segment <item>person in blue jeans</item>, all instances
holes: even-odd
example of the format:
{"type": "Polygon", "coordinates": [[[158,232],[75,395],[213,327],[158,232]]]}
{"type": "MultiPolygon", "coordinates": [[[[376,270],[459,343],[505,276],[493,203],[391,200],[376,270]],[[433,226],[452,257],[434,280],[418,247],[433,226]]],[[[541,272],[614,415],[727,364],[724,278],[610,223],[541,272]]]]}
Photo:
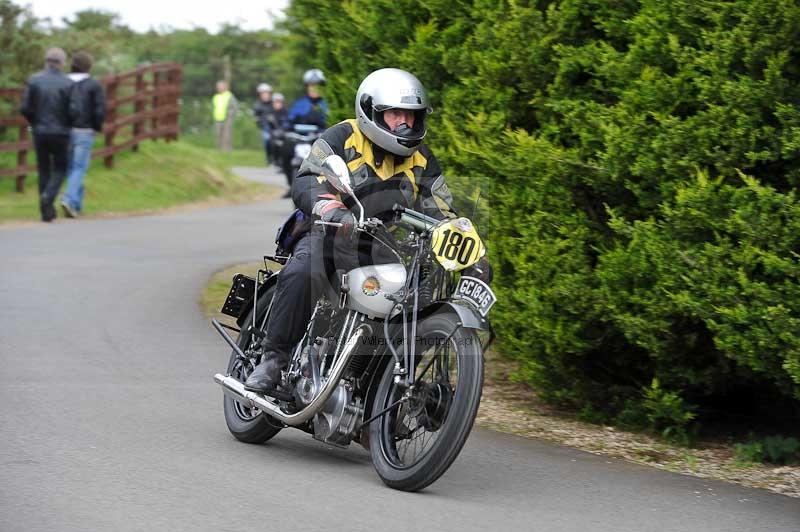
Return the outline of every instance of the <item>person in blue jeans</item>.
{"type": "Polygon", "coordinates": [[[83,209],[84,188],[83,181],[90,162],[95,132],[101,133],[106,111],[105,96],[102,86],[89,74],[93,60],[87,52],[78,52],[73,57],[70,77],[74,83],[71,89],[69,111],[72,127],[70,136],[69,159],[67,174],[67,184],[61,203],[66,217],[76,218],[83,209]]]}

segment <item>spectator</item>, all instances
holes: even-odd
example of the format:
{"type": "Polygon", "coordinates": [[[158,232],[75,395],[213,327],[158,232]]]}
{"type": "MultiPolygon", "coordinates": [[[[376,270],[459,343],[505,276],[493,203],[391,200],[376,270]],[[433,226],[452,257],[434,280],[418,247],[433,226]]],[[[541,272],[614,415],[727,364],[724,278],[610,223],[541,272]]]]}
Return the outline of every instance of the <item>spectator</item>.
{"type": "Polygon", "coordinates": [[[213,117],[215,124],[215,132],[218,148],[223,151],[231,151],[232,147],[233,121],[238,108],[238,103],[235,96],[230,92],[227,81],[221,80],[216,82],[216,88],[217,92],[212,99],[213,107],[213,117]]]}
{"type": "Polygon", "coordinates": [[[62,72],[66,61],[66,53],[60,48],[54,47],[47,50],[45,56],[45,69],[29,77],[23,93],[20,112],[28,121],[32,128],[37,161],[39,185],[41,219],[45,222],[50,222],[56,218],[54,202],[65,176],[68,162],[68,150],[70,137],[69,104],[70,89],[73,82],[62,72]]]}
{"type": "Polygon", "coordinates": [[[270,138],[270,130],[268,120],[269,115],[273,113],[273,105],[272,88],[269,84],[261,83],[257,87],[258,98],[253,108],[254,113],[257,125],[261,131],[265,152],[267,166],[269,166],[271,161],[269,146],[270,138]]]}
{"type": "Polygon", "coordinates": [[[83,180],[90,162],[95,132],[101,132],[105,116],[105,96],[102,86],[89,74],[93,61],[92,56],[85,52],[78,52],[73,56],[71,68],[72,72],[69,77],[74,83],[71,90],[70,103],[70,116],[72,127],[70,138],[69,158],[66,189],[61,202],[66,217],[75,218],[82,211],[84,192],[83,180]]]}

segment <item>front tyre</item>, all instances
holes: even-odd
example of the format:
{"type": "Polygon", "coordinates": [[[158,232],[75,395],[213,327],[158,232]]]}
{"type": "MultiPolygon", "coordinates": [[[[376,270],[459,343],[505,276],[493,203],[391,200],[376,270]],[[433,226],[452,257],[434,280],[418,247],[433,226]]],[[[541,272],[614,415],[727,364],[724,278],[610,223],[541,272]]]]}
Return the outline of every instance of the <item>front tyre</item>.
{"type": "MultiPolygon", "coordinates": [[[[483,354],[476,331],[458,326],[456,316],[449,314],[439,314],[424,319],[418,322],[415,371],[415,387],[405,399],[383,416],[373,421],[370,426],[370,453],[375,470],[386,485],[404,491],[418,491],[433,483],[448,469],[460,452],[471,430],[480,403],[483,381],[483,354]]],[[[385,369],[374,400],[371,415],[375,415],[404,397],[404,388],[394,382],[393,363],[389,363],[385,369]]]]}
{"type": "MultiPolygon", "coordinates": [[[[246,406],[242,404],[225,394],[223,408],[227,426],[232,435],[240,441],[248,443],[262,443],[270,439],[278,433],[282,427],[280,422],[257,409],[246,406]]],[[[245,361],[239,360],[235,351],[231,354],[227,373],[241,382],[245,381],[257,362],[259,340],[249,332],[248,327],[253,324],[253,311],[251,310],[243,324],[237,343],[240,349],[248,356],[253,355],[250,359],[245,361]]],[[[260,298],[256,306],[256,326],[262,330],[266,329],[266,322],[265,317],[274,294],[274,286],[266,291],[260,298]]]]}

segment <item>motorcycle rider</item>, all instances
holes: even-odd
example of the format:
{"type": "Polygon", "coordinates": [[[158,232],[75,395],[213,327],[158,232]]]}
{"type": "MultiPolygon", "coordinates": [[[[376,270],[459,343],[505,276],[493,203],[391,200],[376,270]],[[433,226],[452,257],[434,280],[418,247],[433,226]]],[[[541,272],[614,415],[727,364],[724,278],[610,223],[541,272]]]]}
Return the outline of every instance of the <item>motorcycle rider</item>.
{"type": "Polygon", "coordinates": [[[282,135],[288,124],[288,112],[284,105],[286,100],[282,93],[277,92],[272,95],[271,111],[265,114],[264,119],[264,125],[269,131],[269,138],[267,144],[268,158],[282,166],[282,162],[278,153],[278,146],[282,144],[282,135]]]}
{"type": "MultiPolygon", "coordinates": [[[[292,196],[295,204],[308,218],[343,224],[338,230],[328,232],[316,225],[296,241],[292,257],[278,275],[271,314],[263,343],[264,357],[245,382],[246,389],[263,394],[280,383],[281,371],[287,366],[291,351],[302,336],[318,300],[336,269],[347,271],[364,264],[366,254],[372,254],[365,260],[392,262],[381,258],[380,246],[371,247],[368,237],[359,234],[357,243],[353,243],[355,216],[349,209],[355,205],[351,198],[341,197],[318,171],[327,155],[336,154],[343,158],[351,171],[354,192],[364,206],[364,217],[377,217],[388,223],[393,217],[392,207],[396,203],[420,211],[437,219],[455,216],[451,196],[437,160],[423,141],[427,131],[426,119],[431,110],[425,89],[419,80],[407,71],[387,67],[369,74],[362,82],[356,94],[355,107],[356,118],[344,121],[331,127],[314,143],[310,154],[303,163],[292,187],[292,196]]],[[[484,260],[481,267],[488,273],[488,263],[484,260]]]]}
{"type": "MultiPolygon", "coordinates": [[[[305,88],[305,94],[291,105],[288,112],[287,121],[289,125],[289,131],[297,131],[302,128],[294,126],[305,126],[304,133],[308,133],[309,128],[316,131],[325,129],[327,122],[328,105],[320,93],[319,87],[325,84],[326,80],[322,71],[318,69],[310,69],[303,74],[303,81],[305,88]]],[[[284,138],[279,153],[282,171],[285,175],[290,189],[295,172],[292,167],[291,162],[294,156],[296,141],[289,135],[284,138]]],[[[289,189],[284,197],[291,197],[289,189]]]]}
{"type": "Polygon", "coordinates": [[[257,126],[261,131],[265,151],[266,165],[269,166],[271,161],[269,146],[271,132],[269,127],[268,118],[273,111],[273,98],[271,85],[264,83],[259,83],[256,89],[258,97],[256,102],[253,107],[253,111],[256,121],[257,126]]]}
{"type": "Polygon", "coordinates": [[[326,81],[324,74],[320,69],[310,69],[305,72],[303,76],[303,82],[305,86],[305,94],[291,105],[288,118],[291,123],[296,124],[302,124],[315,125],[321,129],[326,129],[328,109],[328,105],[320,93],[320,86],[325,85],[326,81]]]}

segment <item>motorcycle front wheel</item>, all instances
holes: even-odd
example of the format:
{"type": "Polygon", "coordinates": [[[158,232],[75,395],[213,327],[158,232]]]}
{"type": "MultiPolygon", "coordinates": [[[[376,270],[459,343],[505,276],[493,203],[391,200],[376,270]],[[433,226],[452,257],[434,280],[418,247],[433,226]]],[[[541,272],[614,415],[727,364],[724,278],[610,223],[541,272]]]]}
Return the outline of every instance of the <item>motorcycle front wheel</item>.
{"type": "MultiPolygon", "coordinates": [[[[370,426],[370,453],[375,470],[385,484],[395,489],[406,491],[418,491],[433,483],[449,468],[460,452],[471,430],[480,403],[483,381],[483,353],[476,331],[459,327],[456,315],[440,314],[423,319],[418,323],[415,368],[415,384],[408,394],[402,383],[394,383],[394,363],[387,364],[374,400],[371,415],[375,415],[396,403],[386,414],[372,422],[370,426]]],[[[402,354],[402,345],[397,351],[402,354]]]]}
{"type": "MultiPolygon", "coordinates": [[[[242,404],[225,394],[223,406],[226,423],[230,432],[236,439],[248,443],[262,443],[274,437],[283,427],[279,421],[257,409],[242,404]]],[[[244,322],[237,343],[240,349],[246,354],[251,354],[257,347],[259,341],[248,329],[253,323],[253,310],[251,310],[244,322]]],[[[253,360],[242,361],[238,358],[236,352],[232,352],[228,367],[228,374],[234,377],[241,382],[245,381],[254,368],[253,360]]],[[[266,314],[274,294],[274,286],[266,291],[260,298],[256,306],[256,326],[263,331],[266,327],[266,314]]]]}

